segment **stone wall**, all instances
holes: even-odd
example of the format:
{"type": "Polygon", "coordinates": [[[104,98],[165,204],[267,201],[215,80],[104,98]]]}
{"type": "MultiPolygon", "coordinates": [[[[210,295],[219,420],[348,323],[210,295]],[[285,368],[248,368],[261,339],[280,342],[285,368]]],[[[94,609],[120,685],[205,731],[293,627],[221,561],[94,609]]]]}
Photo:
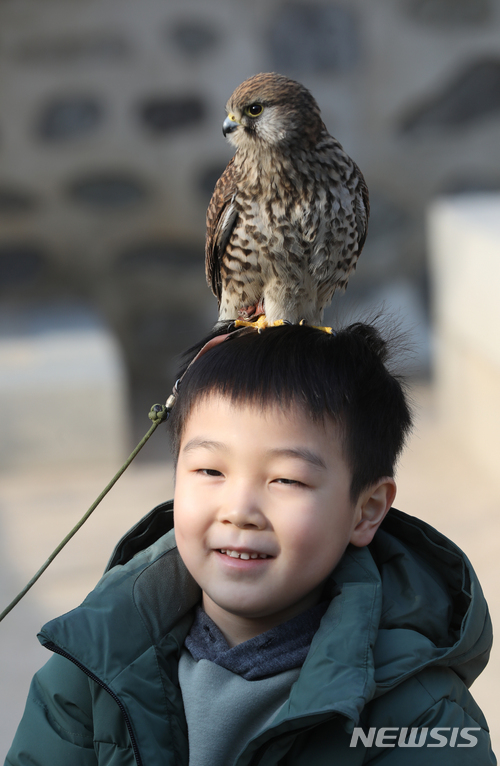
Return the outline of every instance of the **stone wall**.
{"type": "MultiPolygon", "coordinates": [[[[126,358],[135,399],[147,406],[171,388],[176,354],[204,333],[216,316],[216,305],[203,280],[204,213],[215,181],[232,153],[220,134],[225,102],[236,85],[257,71],[276,70],[300,80],[314,91],[327,125],[361,167],[371,190],[372,212],[367,245],[345,297],[335,302],[330,317],[387,299],[391,307],[401,300],[403,317],[413,305],[412,321],[425,322],[428,283],[424,219],[429,199],[439,194],[500,188],[500,1],[496,0],[339,0],[333,2],[201,0],[85,0],[2,0],[0,14],[0,301],[17,305],[75,297],[97,310],[118,335],[126,358]]],[[[425,350],[416,366],[425,367],[425,350]]]]}

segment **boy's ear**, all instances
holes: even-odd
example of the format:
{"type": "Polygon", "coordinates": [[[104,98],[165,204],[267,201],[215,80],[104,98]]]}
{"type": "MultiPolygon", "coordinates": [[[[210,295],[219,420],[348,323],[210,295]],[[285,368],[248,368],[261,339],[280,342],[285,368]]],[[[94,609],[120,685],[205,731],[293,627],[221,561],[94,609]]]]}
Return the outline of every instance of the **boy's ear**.
{"type": "Polygon", "coordinates": [[[369,544],[393,503],[396,493],[396,485],[393,477],[384,477],[369,488],[362,492],[356,504],[356,514],[358,521],[351,535],[350,542],[357,547],[363,547],[369,544]]]}

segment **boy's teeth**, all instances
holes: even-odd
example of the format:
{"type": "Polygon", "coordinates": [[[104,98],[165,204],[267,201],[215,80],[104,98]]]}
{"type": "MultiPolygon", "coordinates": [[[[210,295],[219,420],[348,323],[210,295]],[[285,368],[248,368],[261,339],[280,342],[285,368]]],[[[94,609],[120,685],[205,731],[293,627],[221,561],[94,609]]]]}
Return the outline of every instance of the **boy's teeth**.
{"type": "Polygon", "coordinates": [[[268,556],[265,554],[260,554],[254,553],[250,554],[246,552],[239,553],[239,552],[232,550],[221,549],[221,553],[222,553],[234,558],[240,558],[244,560],[261,558],[265,560],[268,556]]]}

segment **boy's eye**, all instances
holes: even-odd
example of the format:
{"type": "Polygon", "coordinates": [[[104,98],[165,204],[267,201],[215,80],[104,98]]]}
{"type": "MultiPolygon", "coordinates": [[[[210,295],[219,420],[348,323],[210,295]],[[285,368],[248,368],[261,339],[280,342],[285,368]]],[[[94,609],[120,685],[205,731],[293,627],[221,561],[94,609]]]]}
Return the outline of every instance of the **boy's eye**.
{"type": "Polygon", "coordinates": [[[304,486],[303,483],[297,480],[294,480],[286,478],[279,478],[275,480],[278,483],[286,485],[291,485],[304,486]]]}
{"type": "Polygon", "coordinates": [[[215,469],[211,469],[205,468],[207,469],[198,469],[198,472],[204,475],[209,476],[214,476],[212,477],[218,476],[222,476],[221,472],[215,469]]]}

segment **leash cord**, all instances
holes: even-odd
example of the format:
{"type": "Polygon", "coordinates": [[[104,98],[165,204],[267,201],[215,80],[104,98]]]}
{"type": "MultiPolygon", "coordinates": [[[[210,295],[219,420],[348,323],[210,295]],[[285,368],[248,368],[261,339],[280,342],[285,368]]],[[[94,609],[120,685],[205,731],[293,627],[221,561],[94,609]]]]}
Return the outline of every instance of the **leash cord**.
{"type": "Polygon", "coordinates": [[[168,419],[173,403],[173,397],[170,397],[166,405],[157,404],[152,407],[148,416],[153,422],[149,430],[137,445],[125,462],[83,516],[66,536],[59,544],[41,567],[22,590],[18,594],[13,600],[0,614],[0,622],[20,601],[37,581],[55,558],[76,533],[83,525],[121,476],[160,424],[168,419]]]}

